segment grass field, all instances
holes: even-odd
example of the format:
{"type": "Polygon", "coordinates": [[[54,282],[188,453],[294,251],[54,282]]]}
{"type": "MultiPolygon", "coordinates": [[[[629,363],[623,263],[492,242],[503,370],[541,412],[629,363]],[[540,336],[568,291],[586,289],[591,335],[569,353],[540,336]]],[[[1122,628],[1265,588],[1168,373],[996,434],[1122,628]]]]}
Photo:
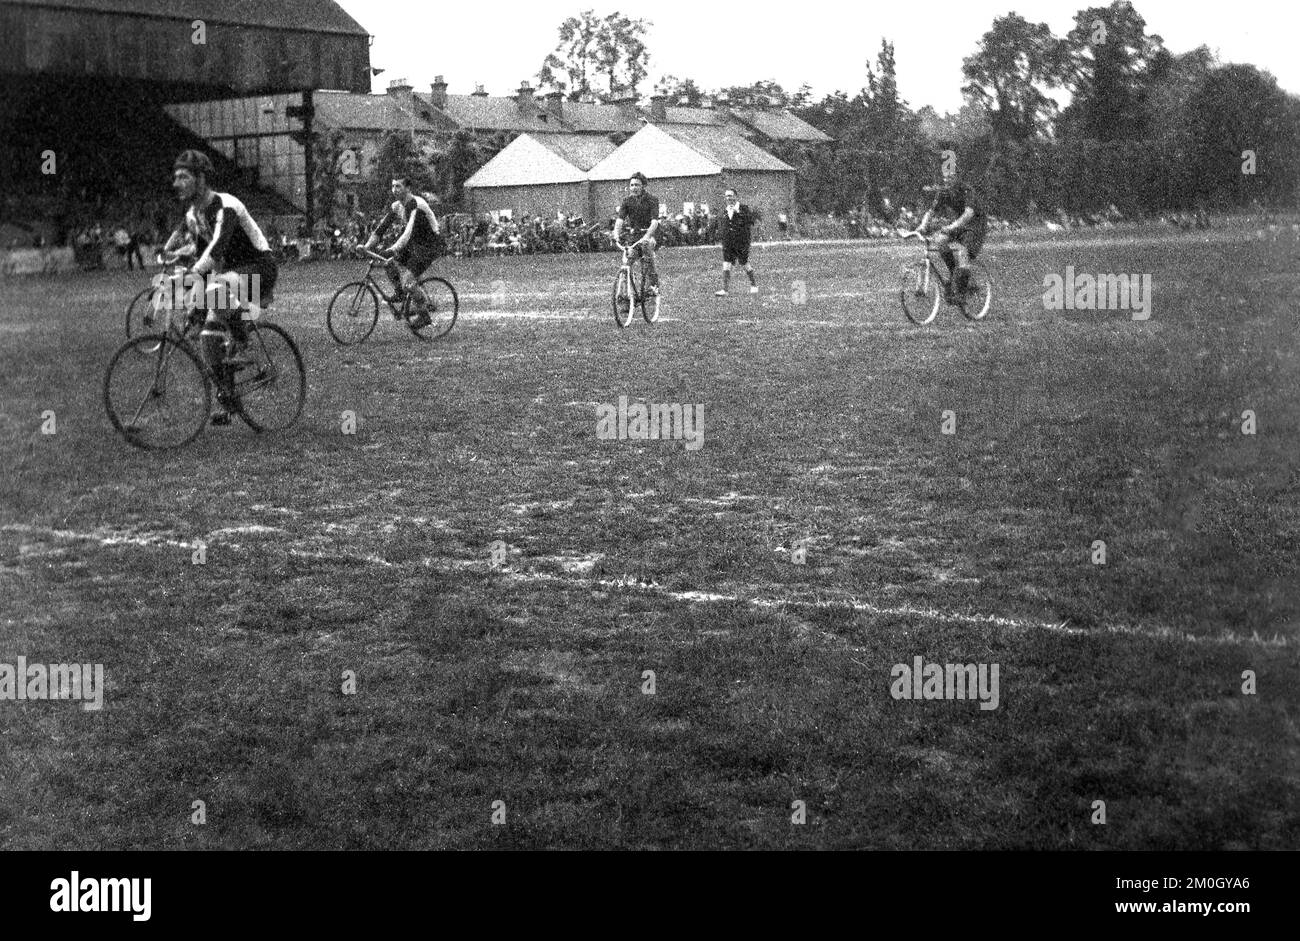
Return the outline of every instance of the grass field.
{"type": "Polygon", "coordinates": [[[999,291],[989,320],[971,325],[949,308],[928,328],[906,323],[895,292],[904,248],[863,244],[757,246],[762,295],[719,298],[716,249],[663,253],[664,320],[617,330],[608,309],[616,255],[463,261],[440,266],[462,291],[462,320],[447,340],[423,345],[387,318],[363,347],[338,348],[324,329],[324,304],[361,266],[331,262],[284,269],[275,318],[301,342],[310,380],[302,422],[282,437],[258,437],[236,421],[169,455],[135,451],[112,433],[100,396],[104,366],[122,339],[122,307],[142,280],[120,272],[0,281],[0,662],[103,663],[108,690],[98,713],[69,702],[0,701],[0,846],[11,848],[1294,848],[1300,845],[1300,480],[1295,461],[1300,430],[1300,243],[1216,232],[995,240],[984,254],[999,291]],[[1117,311],[1044,311],[1043,278],[1070,265],[1080,272],[1150,273],[1154,308],[1147,322],[1117,311]],[[913,661],[999,664],[1000,703],[892,698],[891,667],[913,661]],[[597,439],[597,405],[630,401],[702,405],[704,443],[597,439]]]}

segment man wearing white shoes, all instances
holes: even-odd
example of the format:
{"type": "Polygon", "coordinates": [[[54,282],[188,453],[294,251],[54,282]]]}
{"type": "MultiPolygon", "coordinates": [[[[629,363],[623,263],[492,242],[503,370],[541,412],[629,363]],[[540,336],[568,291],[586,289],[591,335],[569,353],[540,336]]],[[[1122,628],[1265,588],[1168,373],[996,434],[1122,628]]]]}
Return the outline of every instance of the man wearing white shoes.
{"type": "Polygon", "coordinates": [[[728,296],[732,265],[738,263],[743,267],[750,281],[750,294],[758,294],[759,290],[752,267],[749,263],[752,230],[755,220],[752,210],[746,205],[740,203],[734,187],[725,191],[725,213],[719,220],[722,231],[723,265],[723,288],[716,292],[716,296],[728,296]]]}

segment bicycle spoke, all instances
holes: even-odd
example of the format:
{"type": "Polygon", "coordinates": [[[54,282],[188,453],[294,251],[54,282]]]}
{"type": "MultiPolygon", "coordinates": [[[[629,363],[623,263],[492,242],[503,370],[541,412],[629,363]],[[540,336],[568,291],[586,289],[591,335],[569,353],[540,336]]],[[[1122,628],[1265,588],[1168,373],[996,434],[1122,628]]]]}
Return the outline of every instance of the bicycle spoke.
{"type": "Polygon", "coordinates": [[[146,335],[130,341],[117,351],[107,368],[104,384],[104,399],[110,422],[132,445],[152,449],[174,448],[188,443],[201,432],[207,420],[210,401],[210,388],[203,369],[194,353],[184,346],[162,336],[146,335]],[[149,356],[140,350],[151,346],[156,352],[149,356]]]}
{"type": "Polygon", "coordinates": [[[232,387],[238,404],[238,411],[248,425],[258,431],[278,431],[290,426],[299,418],[305,399],[306,383],[304,366],[299,351],[288,334],[275,324],[260,324],[249,327],[249,338],[243,350],[236,358],[232,387]]]}

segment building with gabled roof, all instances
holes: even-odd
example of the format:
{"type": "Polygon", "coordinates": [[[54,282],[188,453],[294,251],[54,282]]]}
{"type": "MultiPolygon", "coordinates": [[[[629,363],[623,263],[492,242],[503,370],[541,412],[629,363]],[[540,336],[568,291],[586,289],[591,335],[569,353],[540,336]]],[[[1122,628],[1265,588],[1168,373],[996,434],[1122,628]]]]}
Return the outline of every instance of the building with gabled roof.
{"type": "Polygon", "coordinates": [[[649,124],[588,172],[596,217],[603,218],[614,213],[627,192],[627,181],[633,173],[642,172],[649,180],[648,191],[658,198],[669,216],[691,206],[707,205],[716,213],[723,206],[723,193],[727,186],[735,186],[742,201],[772,218],[780,211],[790,212],[794,202],[795,169],[727,128],[701,125],[659,125],[649,124]]]}
{"type": "Polygon", "coordinates": [[[487,212],[495,217],[507,211],[514,218],[523,213],[539,213],[549,218],[562,211],[568,217],[589,216],[592,207],[587,171],[616,150],[616,146],[606,138],[596,135],[526,133],[519,136],[470,178],[465,184],[473,213],[487,212]]]}

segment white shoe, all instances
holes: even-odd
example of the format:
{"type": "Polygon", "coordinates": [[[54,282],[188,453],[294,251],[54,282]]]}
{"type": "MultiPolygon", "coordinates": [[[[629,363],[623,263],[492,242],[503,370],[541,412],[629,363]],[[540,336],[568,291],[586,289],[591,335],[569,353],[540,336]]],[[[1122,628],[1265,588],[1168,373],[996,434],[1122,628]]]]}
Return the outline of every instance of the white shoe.
{"type": "Polygon", "coordinates": [[[755,295],[759,293],[759,289],[757,285],[751,285],[749,292],[751,295],[755,295]]]}
{"type": "Polygon", "coordinates": [[[719,296],[719,297],[728,295],[728,291],[726,289],[722,289],[715,292],[715,296],[719,296]]]}

